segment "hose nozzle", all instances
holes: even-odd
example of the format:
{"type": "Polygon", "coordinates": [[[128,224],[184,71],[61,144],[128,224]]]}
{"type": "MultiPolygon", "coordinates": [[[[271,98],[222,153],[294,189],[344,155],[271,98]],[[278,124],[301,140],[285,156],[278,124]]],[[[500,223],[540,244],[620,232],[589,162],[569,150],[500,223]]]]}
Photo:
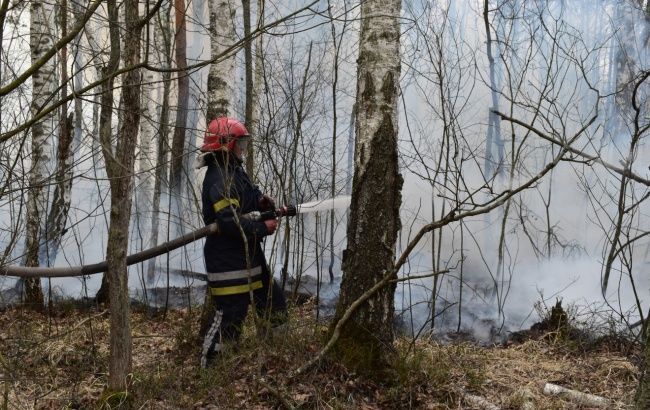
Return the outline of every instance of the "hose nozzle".
{"type": "Polygon", "coordinates": [[[261,221],[283,217],[294,216],[297,214],[297,207],[294,205],[286,205],[276,209],[262,212],[254,211],[249,213],[243,216],[250,220],[261,221]]]}
{"type": "Polygon", "coordinates": [[[276,210],[276,214],[278,217],[291,216],[295,216],[297,213],[297,207],[294,205],[286,205],[281,207],[276,210]]]}

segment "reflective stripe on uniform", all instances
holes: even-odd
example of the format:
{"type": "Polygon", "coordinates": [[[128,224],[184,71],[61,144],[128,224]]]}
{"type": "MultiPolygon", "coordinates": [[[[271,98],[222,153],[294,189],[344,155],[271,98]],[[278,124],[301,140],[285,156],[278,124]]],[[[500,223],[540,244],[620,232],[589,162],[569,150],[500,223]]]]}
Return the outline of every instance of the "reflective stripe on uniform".
{"type": "Polygon", "coordinates": [[[259,289],[263,287],[262,281],[258,280],[249,284],[240,285],[224,287],[210,287],[210,292],[212,296],[222,296],[238,294],[249,292],[249,291],[259,289]]]}
{"type": "Polygon", "coordinates": [[[204,339],[201,358],[201,368],[205,369],[208,365],[209,355],[222,351],[221,338],[221,326],[223,315],[223,311],[219,310],[215,310],[212,324],[204,339]]]}
{"type": "Polygon", "coordinates": [[[258,275],[262,273],[262,266],[258,266],[254,268],[226,272],[212,273],[207,273],[208,281],[214,282],[228,280],[240,279],[244,279],[258,275]]]}
{"type": "Polygon", "coordinates": [[[234,207],[239,207],[240,205],[238,200],[234,198],[225,198],[213,204],[214,211],[218,213],[218,212],[231,205],[236,206],[234,207]]]}

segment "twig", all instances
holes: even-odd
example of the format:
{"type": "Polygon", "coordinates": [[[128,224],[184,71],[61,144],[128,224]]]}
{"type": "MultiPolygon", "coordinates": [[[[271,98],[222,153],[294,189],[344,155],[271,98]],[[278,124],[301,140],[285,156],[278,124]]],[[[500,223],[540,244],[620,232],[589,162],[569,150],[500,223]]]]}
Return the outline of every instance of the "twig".
{"type": "Polygon", "coordinates": [[[562,151],[536,175],[520,186],[503,192],[488,203],[473,210],[461,212],[457,209],[453,210],[441,219],[424,226],[409,243],[391,271],[384,275],[382,279],[350,305],[336,324],[332,335],[324,348],[313,359],[306,363],[289,376],[289,381],[300,375],[317,363],[331,350],[340,337],[341,329],[359,307],[382,288],[392,281],[400,281],[394,277],[425,233],[468,217],[484,214],[500,206],[513,196],[527,189],[542,178],[557,165],[567,152],[571,145],[598,117],[594,116],[570,139],[568,145],[563,147],[562,151]]]}
{"type": "Polygon", "coordinates": [[[100,317],[104,315],[109,311],[105,310],[93,316],[88,317],[84,319],[75,325],[67,331],[56,336],[55,338],[60,338],[65,336],[71,333],[88,322],[92,320],[100,317]]]}
{"type": "Polygon", "coordinates": [[[257,378],[256,382],[266,389],[278,399],[282,404],[285,408],[293,410],[295,407],[289,401],[284,394],[277,389],[273,387],[268,383],[263,380],[263,378],[257,378]]]}
{"type": "Polygon", "coordinates": [[[605,161],[598,155],[590,154],[573,147],[568,143],[555,138],[522,121],[518,120],[498,111],[492,111],[496,114],[499,115],[502,119],[521,126],[534,133],[543,139],[548,141],[565,149],[569,152],[586,159],[587,161],[596,163],[614,172],[647,186],[650,186],[650,179],[645,178],[637,174],[632,171],[629,164],[627,164],[622,168],[605,161]]]}
{"type": "MultiPolygon", "coordinates": [[[[397,278],[393,279],[396,273],[395,268],[382,277],[383,278],[370,289],[363,294],[350,305],[338,321],[330,338],[325,347],[316,356],[293,373],[289,375],[289,381],[300,375],[317,363],[330,351],[339,339],[342,327],[345,325],[355,311],[361,306],[371,297],[381,289],[390,283],[404,281],[412,279],[412,277],[397,278]]],[[[447,271],[433,272],[425,277],[434,276],[449,272],[447,271]]]]}

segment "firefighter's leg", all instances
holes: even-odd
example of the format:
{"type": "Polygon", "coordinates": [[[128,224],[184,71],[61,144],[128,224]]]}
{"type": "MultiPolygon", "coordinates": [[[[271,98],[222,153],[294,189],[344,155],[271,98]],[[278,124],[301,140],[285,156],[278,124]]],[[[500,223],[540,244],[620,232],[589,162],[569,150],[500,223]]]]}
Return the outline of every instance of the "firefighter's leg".
{"type": "Polygon", "coordinates": [[[277,282],[272,279],[267,270],[263,274],[262,283],[263,281],[263,287],[255,292],[255,299],[257,314],[268,319],[272,327],[275,327],[284,324],[287,320],[287,306],[283,291],[277,282]]]}
{"type": "Polygon", "coordinates": [[[237,341],[241,333],[241,326],[246,316],[249,303],[249,298],[248,294],[233,295],[213,297],[214,315],[211,325],[205,337],[202,350],[201,365],[202,368],[210,367],[214,362],[219,353],[223,351],[225,344],[237,341]]]}

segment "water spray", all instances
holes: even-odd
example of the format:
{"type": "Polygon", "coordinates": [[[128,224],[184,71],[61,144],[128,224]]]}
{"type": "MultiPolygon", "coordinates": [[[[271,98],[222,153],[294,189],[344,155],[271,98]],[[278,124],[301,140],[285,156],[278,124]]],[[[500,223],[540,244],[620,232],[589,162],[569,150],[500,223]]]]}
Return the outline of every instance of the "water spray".
{"type": "Polygon", "coordinates": [[[346,195],[322,200],[318,200],[296,205],[287,205],[264,212],[254,211],[243,216],[249,219],[256,221],[262,221],[284,217],[296,216],[294,215],[348,207],[351,201],[351,197],[346,195]]]}
{"type": "Polygon", "coordinates": [[[346,208],[350,206],[351,200],[351,196],[347,195],[343,195],[338,197],[304,203],[297,206],[297,212],[302,214],[303,213],[308,213],[326,210],[329,210],[341,208],[346,208]]]}

